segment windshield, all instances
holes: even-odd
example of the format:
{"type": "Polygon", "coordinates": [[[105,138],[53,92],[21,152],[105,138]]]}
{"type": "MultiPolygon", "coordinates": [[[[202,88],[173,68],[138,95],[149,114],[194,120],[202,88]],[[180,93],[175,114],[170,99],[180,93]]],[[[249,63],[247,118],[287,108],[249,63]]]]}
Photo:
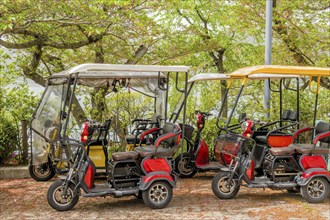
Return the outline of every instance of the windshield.
{"type": "Polygon", "coordinates": [[[31,126],[32,130],[32,140],[33,160],[33,164],[36,165],[47,162],[47,147],[49,146],[49,142],[51,142],[59,138],[60,134],[60,115],[64,100],[62,97],[65,93],[67,87],[64,83],[60,85],[52,85],[48,87],[43,96],[32,120],[31,126]]]}

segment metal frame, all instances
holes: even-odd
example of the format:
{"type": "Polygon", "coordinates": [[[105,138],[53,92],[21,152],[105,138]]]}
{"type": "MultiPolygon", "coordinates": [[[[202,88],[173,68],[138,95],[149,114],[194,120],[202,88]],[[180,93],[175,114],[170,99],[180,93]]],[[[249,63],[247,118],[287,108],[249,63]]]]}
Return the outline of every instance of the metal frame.
{"type": "MultiPolygon", "coordinates": [[[[82,64],[67,71],[52,75],[50,78],[56,78],[65,77],[69,78],[70,82],[73,80],[72,85],[73,85],[72,92],[69,103],[65,103],[68,107],[69,111],[71,109],[73,98],[74,91],[78,80],[83,78],[87,79],[96,78],[116,79],[121,78],[158,78],[158,88],[166,92],[165,109],[165,121],[167,121],[168,115],[167,111],[168,95],[168,84],[164,87],[160,85],[161,78],[166,78],[166,82],[169,82],[170,75],[172,71],[176,71],[176,75],[175,86],[176,90],[185,95],[184,102],[186,102],[187,94],[187,89],[188,75],[189,67],[183,66],[160,66],[138,65],[126,65],[104,64],[82,64]],[[185,73],[185,85],[184,89],[178,88],[178,76],[181,72],[185,73]],[[161,74],[162,72],[167,72],[166,77],[161,74]],[[100,71],[99,73],[96,71],[100,71]]],[[[66,122],[63,130],[64,138],[66,134],[66,130],[69,119],[69,113],[68,111],[66,122]]],[[[185,119],[186,106],[184,103],[183,122],[185,119]]],[[[179,114],[174,118],[173,122],[177,121],[179,114]]],[[[171,115],[170,122],[173,118],[171,115]]],[[[70,89],[70,83],[68,90],[70,89]]]]}
{"type": "Polygon", "coordinates": [[[228,131],[229,124],[233,115],[234,111],[231,111],[226,124],[226,128],[220,128],[219,123],[219,119],[221,115],[224,108],[224,103],[227,99],[227,95],[232,83],[232,80],[242,80],[242,84],[232,109],[234,110],[237,105],[242,92],[248,80],[260,80],[269,79],[268,83],[270,84],[271,79],[280,79],[280,86],[278,90],[270,89],[274,92],[279,92],[280,96],[280,116],[282,113],[282,98],[282,84],[286,89],[295,91],[297,94],[297,107],[298,121],[300,116],[299,111],[300,106],[299,101],[299,78],[306,76],[310,78],[310,85],[311,83],[312,77],[318,77],[317,88],[315,92],[316,96],[314,111],[314,120],[313,124],[315,124],[317,105],[320,77],[330,77],[330,68],[313,67],[291,66],[269,65],[262,65],[260,66],[255,66],[239,69],[229,74],[211,73],[202,73],[194,76],[187,82],[191,83],[191,87],[189,88],[189,92],[194,84],[199,81],[218,80],[226,80],[229,82],[227,87],[225,91],[225,97],[223,97],[221,108],[219,114],[217,118],[217,127],[220,129],[224,129],[228,131]],[[297,88],[287,88],[284,83],[284,79],[293,79],[293,78],[297,80],[297,88]]]}
{"type": "MultiPolygon", "coordinates": [[[[183,123],[182,134],[184,137],[184,126],[186,119],[186,102],[188,94],[188,74],[190,67],[186,66],[168,66],[146,65],[134,65],[100,64],[82,64],[65,71],[51,75],[48,79],[48,81],[59,79],[66,79],[65,82],[58,83],[68,87],[67,88],[66,93],[62,96],[63,105],[61,109],[60,117],[61,121],[59,129],[60,139],[59,141],[64,145],[68,139],[67,134],[67,129],[70,118],[70,116],[75,90],[78,83],[79,79],[89,80],[102,79],[112,79],[116,80],[125,78],[126,79],[143,79],[152,78],[158,80],[158,88],[166,92],[165,109],[165,122],[168,118],[167,106],[168,102],[169,83],[170,73],[176,73],[175,82],[175,89],[180,93],[184,94],[184,102],[181,107],[183,110],[183,123]],[[184,74],[184,88],[178,88],[179,74],[184,74]],[[161,85],[162,79],[165,85],[161,85]]],[[[173,123],[177,121],[179,116],[179,113],[171,116],[170,119],[173,123]]],[[[38,104],[30,123],[30,127],[37,111],[41,103],[42,98],[38,104]]],[[[45,94],[46,89],[42,96],[43,99],[45,94]]],[[[182,143],[182,150],[183,148],[183,141],[182,143]]]]}
{"type": "MultiPolygon", "coordinates": [[[[236,79],[242,79],[244,85],[247,79],[252,79],[254,78],[259,79],[263,79],[266,75],[273,76],[277,76],[281,78],[297,78],[297,90],[289,89],[297,92],[297,96],[299,97],[299,82],[298,78],[306,76],[309,77],[309,83],[310,91],[316,94],[314,108],[314,113],[313,126],[315,126],[317,108],[319,87],[320,85],[320,77],[330,77],[330,68],[325,68],[309,66],[292,66],[270,65],[263,65],[259,66],[255,66],[239,69],[229,74],[230,77],[236,79]],[[311,91],[311,83],[313,77],[318,77],[317,83],[317,87],[316,91],[311,91]],[[294,77],[290,77],[291,74],[297,75],[294,77]]],[[[299,98],[297,98],[298,120],[300,115],[299,112],[299,98]]],[[[230,121],[228,119],[227,126],[230,121]]],[[[232,110],[231,115],[234,114],[232,110]]],[[[234,109],[237,106],[235,105],[234,109]]]]}

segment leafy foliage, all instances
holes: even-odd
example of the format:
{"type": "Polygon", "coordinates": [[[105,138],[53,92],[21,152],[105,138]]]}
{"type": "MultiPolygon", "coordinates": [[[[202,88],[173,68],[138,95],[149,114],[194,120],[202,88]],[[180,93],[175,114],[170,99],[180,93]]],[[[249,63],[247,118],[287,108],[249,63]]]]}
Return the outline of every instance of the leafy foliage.
{"type": "Polygon", "coordinates": [[[12,153],[17,149],[19,143],[18,136],[18,129],[15,125],[15,122],[7,118],[4,114],[0,114],[1,119],[2,117],[2,121],[0,124],[0,165],[1,165],[12,157],[12,153]]]}
{"type": "Polygon", "coordinates": [[[21,76],[17,71],[15,67],[13,62],[7,62],[13,58],[5,53],[0,53],[2,61],[1,65],[0,74],[0,116],[1,120],[0,127],[0,164],[6,162],[6,160],[10,159],[13,152],[21,150],[19,134],[20,130],[20,124],[22,120],[30,120],[32,113],[37,102],[37,99],[33,92],[29,91],[29,89],[25,81],[20,82],[16,81],[19,76],[21,76]]]}
{"type": "MultiPolygon", "coordinates": [[[[236,1],[221,0],[217,1],[197,1],[193,0],[179,1],[119,1],[115,0],[75,1],[12,1],[4,0],[0,6],[0,45],[10,50],[0,52],[1,67],[0,113],[12,123],[29,118],[37,100],[24,83],[8,89],[7,85],[15,81],[18,76],[24,76],[33,80],[40,85],[45,85],[44,77],[81,63],[109,63],[183,65],[188,65],[192,67],[191,75],[204,72],[229,73],[241,67],[264,64],[265,1],[244,0],[236,1]],[[9,57],[13,51],[17,52],[14,57],[9,57]]],[[[327,0],[293,0],[289,1],[277,0],[273,8],[273,43],[272,64],[329,66],[329,5],[327,0]]],[[[85,105],[88,114],[82,113],[84,109],[77,100],[73,112],[77,120],[88,117],[102,121],[111,114],[120,116],[117,122],[126,129],[131,119],[135,117],[145,117],[152,103],[132,94],[128,96],[121,92],[114,94],[101,88],[81,92],[92,105],[85,105]],[[138,107],[128,110],[134,103],[138,107]]],[[[194,110],[207,111],[217,115],[226,83],[204,83],[190,94],[187,111],[188,123],[194,124],[194,110]]],[[[263,82],[252,82],[247,88],[234,116],[243,111],[247,112],[250,118],[266,119],[262,105],[263,93],[263,82]]],[[[307,91],[308,79],[301,79],[300,84],[301,93],[300,100],[302,126],[311,125],[314,94],[307,91]]],[[[328,120],[327,115],[330,111],[329,101],[330,77],[322,77],[317,119],[328,120]]],[[[211,146],[216,129],[214,116],[210,118],[203,133],[211,146]]],[[[271,101],[271,117],[269,121],[275,120],[279,116],[278,96],[274,95],[271,101]]],[[[287,109],[295,108],[296,99],[293,93],[288,92],[283,95],[288,101],[287,109]]],[[[170,111],[175,110],[175,104],[181,96],[170,89],[170,111]]],[[[229,96],[227,113],[234,102],[239,84],[234,85],[234,89],[229,96]]],[[[118,133],[123,129],[116,128],[118,133]]]]}

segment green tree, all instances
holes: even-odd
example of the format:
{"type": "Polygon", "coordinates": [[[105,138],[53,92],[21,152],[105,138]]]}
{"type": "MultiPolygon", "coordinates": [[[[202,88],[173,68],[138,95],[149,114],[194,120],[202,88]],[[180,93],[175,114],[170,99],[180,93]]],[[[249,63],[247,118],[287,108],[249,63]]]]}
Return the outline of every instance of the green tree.
{"type": "MultiPolygon", "coordinates": [[[[40,85],[45,85],[45,81],[43,77],[55,72],[60,71],[67,67],[82,63],[94,62],[121,63],[136,63],[144,56],[149,46],[153,44],[157,29],[153,27],[154,23],[147,15],[150,6],[144,1],[134,3],[130,1],[100,1],[88,2],[88,4],[84,1],[76,1],[68,3],[67,1],[47,2],[41,1],[36,3],[35,1],[4,1],[0,8],[1,19],[0,32],[0,45],[12,49],[22,50],[16,62],[26,77],[30,78],[40,85]]],[[[81,121],[85,116],[79,102],[75,98],[74,103],[75,108],[73,111],[77,121],[81,121]]],[[[96,107],[99,107],[95,101],[96,107]]]]}
{"type": "Polygon", "coordinates": [[[30,120],[33,110],[36,105],[37,101],[36,95],[30,91],[25,81],[20,82],[22,83],[15,82],[17,78],[22,76],[16,69],[14,63],[8,62],[14,58],[1,51],[0,54],[1,59],[0,64],[0,108],[0,116],[1,120],[0,127],[0,165],[9,159],[10,159],[13,152],[22,150],[20,141],[20,124],[22,120],[30,120]]]}
{"type": "MultiPolygon", "coordinates": [[[[192,66],[192,74],[203,72],[229,73],[241,67],[264,64],[265,1],[242,0],[238,1],[215,1],[197,0],[175,1],[136,1],[98,0],[90,2],[82,1],[29,1],[5,1],[0,5],[0,45],[18,52],[11,70],[19,72],[41,85],[45,85],[44,77],[75,65],[89,62],[106,63],[185,65],[192,66]]],[[[329,66],[328,48],[329,44],[329,2],[325,0],[314,1],[310,0],[303,1],[297,0],[288,1],[276,0],[273,10],[273,64],[329,66]]],[[[220,84],[204,84],[200,90],[194,93],[188,109],[189,120],[193,121],[193,110],[214,111],[218,109],[219,99],[223,96],[225,81],[220,84]]],[[[263,109],[258,101],[262,97],[252,93],[258,91],[262,94],[262,84],[256,83],[248,88],[253,106],[245,102],[241,105],[246,111],[255,112],[263,109]]],[[[321,84],[319,118],[325,118],[326,113],[330,112],[329,106],[327,105],[330,79],[323,77],[321,84]]],[[[106,102],[109,92],[105,89],[90,90],[92,107],[106,112],[106,102]]],[[[76,97],[73,112],[78,122],[86,117],[76,97]]],[[[302,96],[302,108],[306,113],[311,112],[309,96],[302,96]]],[[[97,120],[103,120],[104,115],[98,112],[91,116],[97,120]]],[[[307,78],[300,88],[306,92],[308,82],[307,78]]],[[[173,95],[171,109],[179,96],[173,95]]],[[[273,104],[274,115],[278,113],[277,105],[273,104]]],[[[228,100],[229,106],[233,97],[228,100]]],[[[274,96],[272,103],[277,101],[274,96]]],[[[304,115],[304,119],[310,118],[304,115]]]]}

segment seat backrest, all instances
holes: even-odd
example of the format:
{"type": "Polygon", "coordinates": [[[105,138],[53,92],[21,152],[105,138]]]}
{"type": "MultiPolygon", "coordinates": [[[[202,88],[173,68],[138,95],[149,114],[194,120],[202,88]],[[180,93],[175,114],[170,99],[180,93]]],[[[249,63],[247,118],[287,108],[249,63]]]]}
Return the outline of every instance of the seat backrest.
{"type": "Polygon", "coordinates": [[[285,110],[282,112],[281,119],[282,120],[289,120],[290,114],[291,114],[291,110],[285,110]]]}
{"type": "MultiPolygon", "coordinates": [[[[163,134],[167,134],[172,132],[176,133],[180,131],[181,130],[179,126],[179,125],[172,123],[168,122],[164,124],[163,130],[163,134]]],[[[175,146],[180,140],[180,134],[177,135],[170,138],[165,139],[164,142],[166,143],[171,147],[175,146]]]]}
{"type": "MultiPolygon", "coordinates": [[[[330,131],[330,123],[324,122],[325,121],[321,121],[319,122],[318,122],[315,128],[315,135],[329,131],[330,131]]],[[[320,142],[329,143],[330,143],[330,137],[326,137],[322,139],[320,139],[320,142]]]]}
{"type": "Polygon", "coordinates": [[[298,121],[298,115],[297,111],[291,111],[289,115],[288,119],[292,121],[298,121]]]}
{"type": "Polygon", "coordinates": [[[152,118],[152,121],[151,121],[154,127],[159,127],[161,123],[162,118],[161,115],[154,114],[152,118]]]}
{"type": "Polygon", "coordinates": [[[107,142],[107,137],[111,122],[111,119],[107,119],[104,123],[103,125],[91,125],[89,128],[88,139],[87,141],[89,145],[96,145],[100,144],[105,145],[109,142],[107,142]]]}

